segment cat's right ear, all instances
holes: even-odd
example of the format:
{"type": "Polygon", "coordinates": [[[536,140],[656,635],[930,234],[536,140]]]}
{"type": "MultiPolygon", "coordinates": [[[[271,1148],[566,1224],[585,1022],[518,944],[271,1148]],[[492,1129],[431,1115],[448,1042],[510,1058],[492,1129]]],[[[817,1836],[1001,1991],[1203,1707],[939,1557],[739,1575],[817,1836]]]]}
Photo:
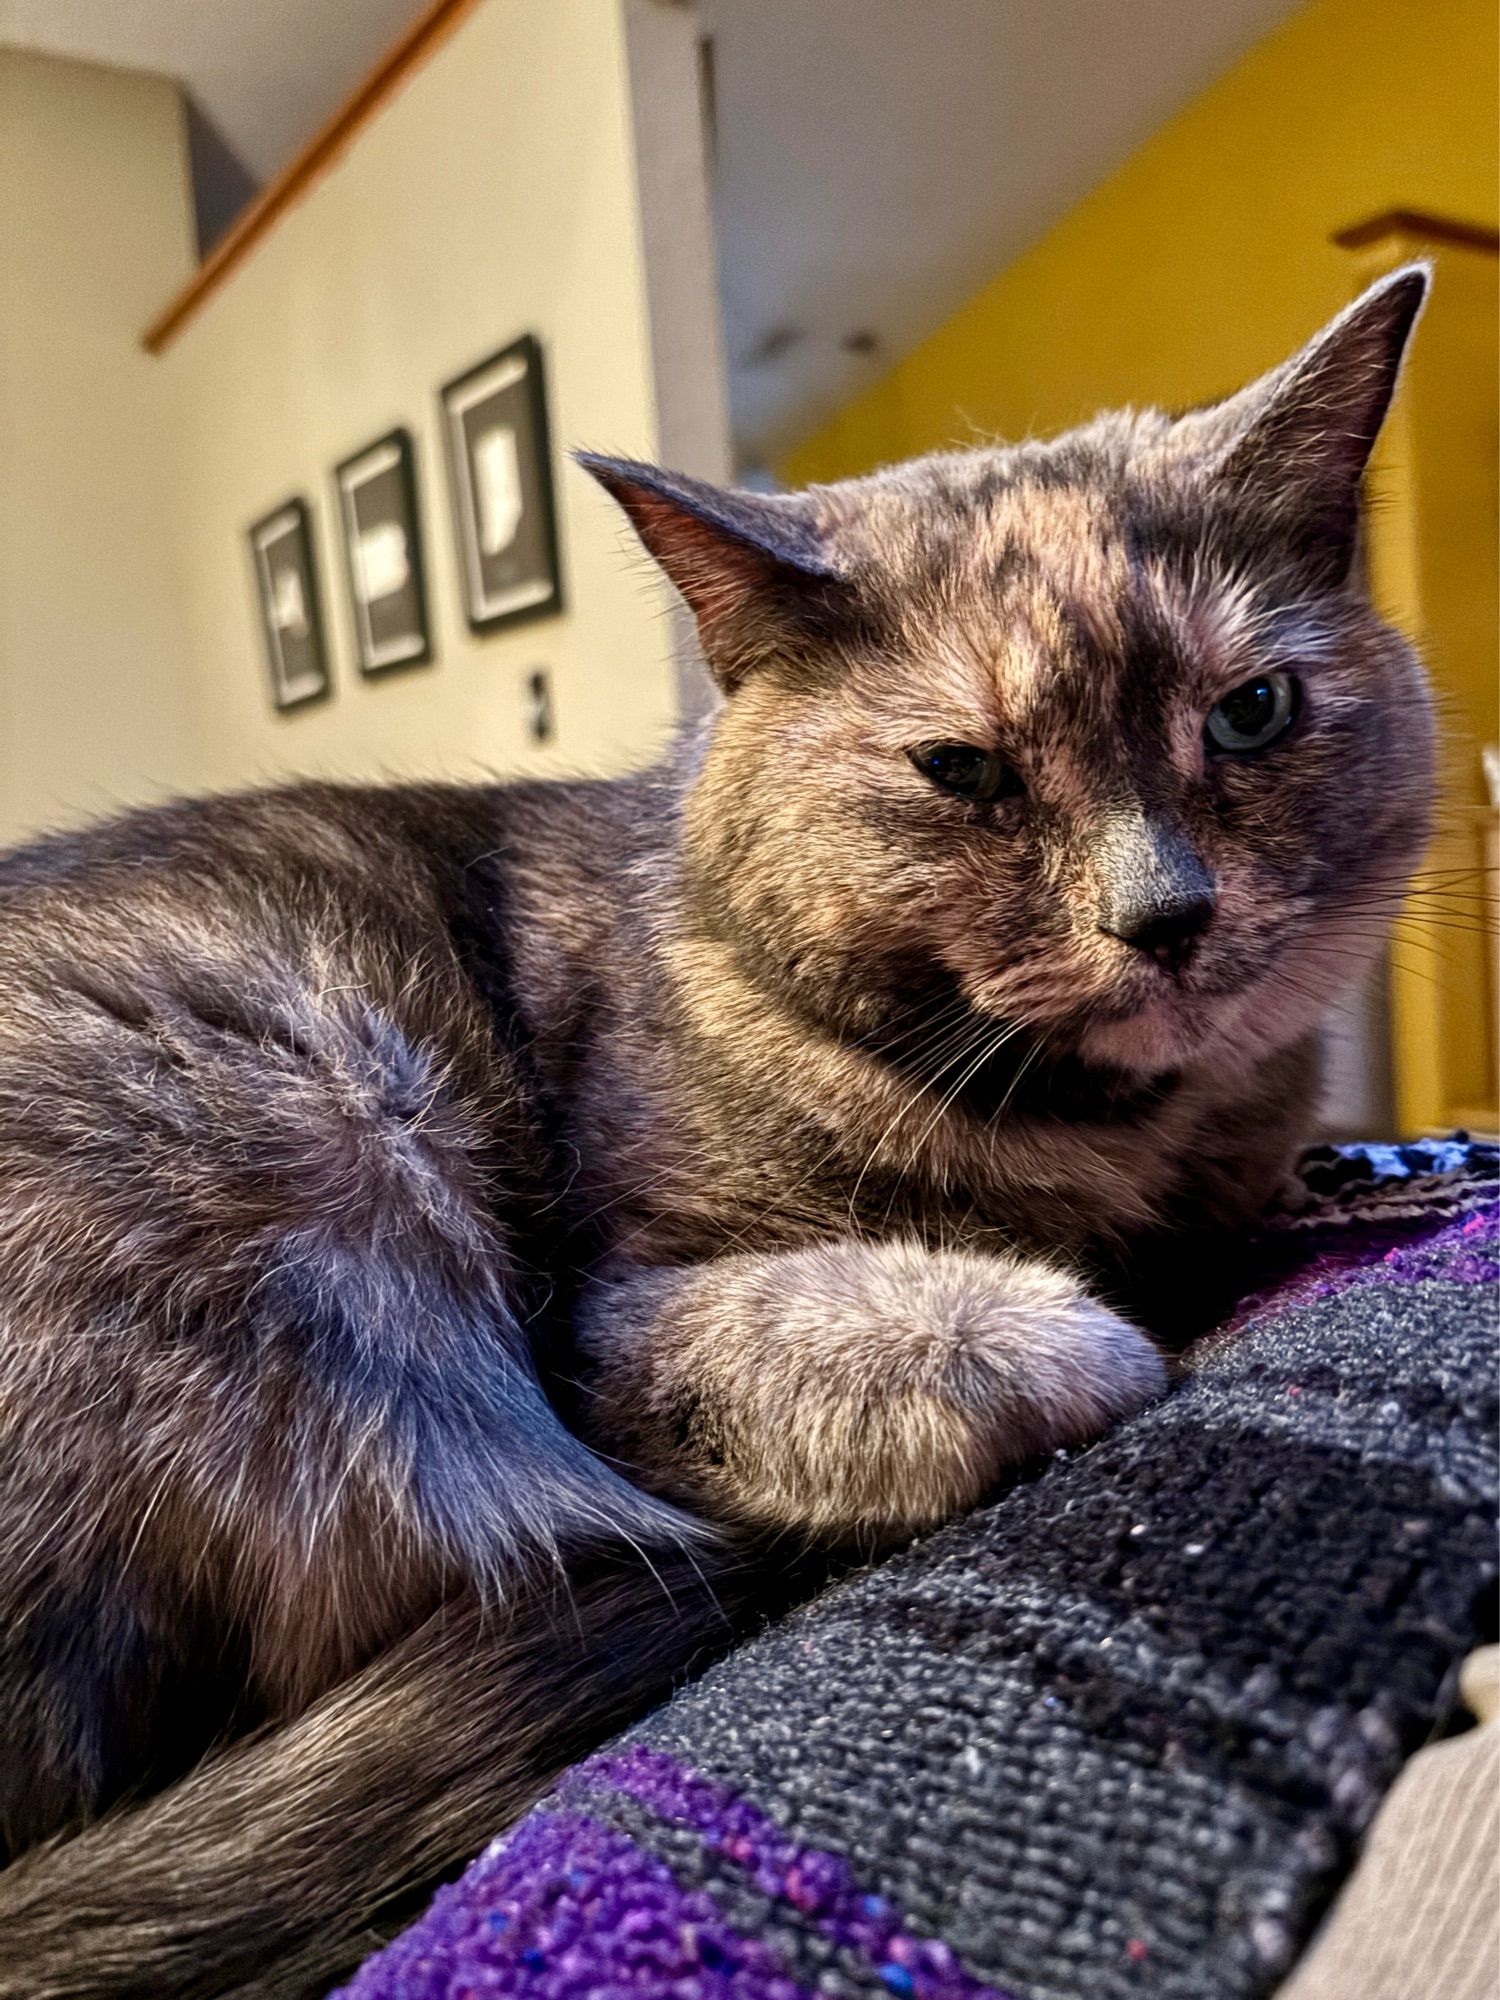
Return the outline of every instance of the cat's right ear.
{"type": "Polygon", "coordinates": [[[1429,266],[1410,263],[1376,281],[1288,361],[1220,404],[1181,419],[1176,427],[1181,445],[1207,455],[1222,486],[1259,504],[1262,514],[1329,583],[1342,583],[1353,559],[1359,522],[1361,485],[1378,434],[1390,408],[1406,349],[1430,288],[1429,266]]]}
{"type": "Polygon", "coordinates": [[[717,488],[706,482],[639,462],[580,451],[574,457],[620,503],[641,541],[693,611],[708,665],[722,689],[731,693],[757,664],[808,627],[816,610],[838,586],[838,576],[818,537],[810,503],[801,495],[772,495],[717,488]]]}

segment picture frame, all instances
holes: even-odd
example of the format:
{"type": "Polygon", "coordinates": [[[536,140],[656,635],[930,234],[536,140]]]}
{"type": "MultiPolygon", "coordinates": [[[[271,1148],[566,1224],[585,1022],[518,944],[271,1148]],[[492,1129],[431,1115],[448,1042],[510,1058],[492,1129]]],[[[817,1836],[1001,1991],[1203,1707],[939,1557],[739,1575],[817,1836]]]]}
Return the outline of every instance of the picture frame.
{"type": "Polygon", "coordinates": [[[325,699],[332,692],[311,508],[303,497],[297,494],[254,522],[248,530],[256,587],[262,637],[273,705],[279,710],[290,710],[325,699]]]}
{"type": "Polygon", "coordinates": [[[399,425],[339,462],[333,469],[358,670],[366,677],[432,662],[434,654],[424,559],[413,438],[399,425]]]}
{"type": "Polygon", "coordinates": [[[484,632],[559,612],[563,606],[542,346],[535,336],[527,333],[443,385],[439,398],[465,618],[472,632],[484,632]]]}

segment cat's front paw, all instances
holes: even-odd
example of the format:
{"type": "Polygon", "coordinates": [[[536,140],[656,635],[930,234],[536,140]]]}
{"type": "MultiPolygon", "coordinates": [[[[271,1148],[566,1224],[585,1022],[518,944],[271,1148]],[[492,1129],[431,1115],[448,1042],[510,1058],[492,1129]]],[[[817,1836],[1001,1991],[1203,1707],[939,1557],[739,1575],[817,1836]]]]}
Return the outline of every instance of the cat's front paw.
{"type": "Polygon", "coordinates": [[[1005,1468],[1063,1445],[1087,1441],[1162,1392],[1166,1379],[1162,1358],[1140,1332],[1089,1297],[1074,1277],[1026,1258],[931,1252],[914,1243],[848,1243],[796,1251],[777,1259],[779,1283],[757,1300],[757,1340],[741,1359],[734,1393],[724,1402],[718,1478],[735,1513],[761,1527],[801,1527],[816,1534],[885,1540],[949,1517],[977,1501],[1005,1468]]]}

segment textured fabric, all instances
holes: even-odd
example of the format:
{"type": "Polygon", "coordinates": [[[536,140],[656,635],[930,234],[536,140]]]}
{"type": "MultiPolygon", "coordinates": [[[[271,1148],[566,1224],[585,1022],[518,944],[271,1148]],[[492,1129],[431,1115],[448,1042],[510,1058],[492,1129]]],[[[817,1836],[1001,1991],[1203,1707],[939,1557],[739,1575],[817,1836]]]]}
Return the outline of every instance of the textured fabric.
{"type": "Polygon", "coordinates": [[[1088,1450],[1065,1454],[996,1503],[843,1584],[736,1653],[614,1747],[582,1765],[345,1990],[355,2000],[456,2000],[469,1995],[601,1996],[917,1995],[917,2000],[1237,1999],[1271,1993],[1311,1935],[1403,1761],[1455,1705],[1457,1665],[1480,1638],[1495,1570],[1497,1210],[1494,1149],[1450,1146],[1319,1152],[1264,1233],[1261,1287],[1225,1329],[1193,1349],[1175,1393],[1088,1450]]]}
{"type": "Polygon", "coordinates": [[[1291,1978],[1278,1992],[1277,2000],[1485,2000],[1500,1996],[1500,1647],[1490,1646],[1471,1656],[1461,1677],[1463,1699],[1481,1725],[1421,1751],[1408,1763],[1377,1815],[1364,1855],[1325,1928],[1291,1978]]]}

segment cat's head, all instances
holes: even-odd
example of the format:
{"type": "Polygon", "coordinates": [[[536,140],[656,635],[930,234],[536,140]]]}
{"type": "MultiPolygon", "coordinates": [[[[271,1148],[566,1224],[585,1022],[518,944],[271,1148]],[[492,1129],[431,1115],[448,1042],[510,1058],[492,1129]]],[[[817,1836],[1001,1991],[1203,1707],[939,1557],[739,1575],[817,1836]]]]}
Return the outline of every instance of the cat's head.
{"type": "Polygon", "coordinates": [[[1361,481],[1428,283],[1414,266],[1373,286],[1290,361],[1223,403],[1175,417],[1152,411],[1107,415],[1052,442],[934,456],[842,484],[777,496],[724,491],[643,465],[584,455],[695,614],[707,659],[725,695],[687,809],[684,858],[694,919],[731,942],[748,972],[803,1011],[849,1031],[873,1029],[917,995],[957,990],[973,1009],[1088,1059],[1141,1073],[1254,1055],[1298,1038],[1370,958],[1426,836],[1433,778],[1428,699],[1412,652],[1371,610],[1357,562],[1361,481]]]}

